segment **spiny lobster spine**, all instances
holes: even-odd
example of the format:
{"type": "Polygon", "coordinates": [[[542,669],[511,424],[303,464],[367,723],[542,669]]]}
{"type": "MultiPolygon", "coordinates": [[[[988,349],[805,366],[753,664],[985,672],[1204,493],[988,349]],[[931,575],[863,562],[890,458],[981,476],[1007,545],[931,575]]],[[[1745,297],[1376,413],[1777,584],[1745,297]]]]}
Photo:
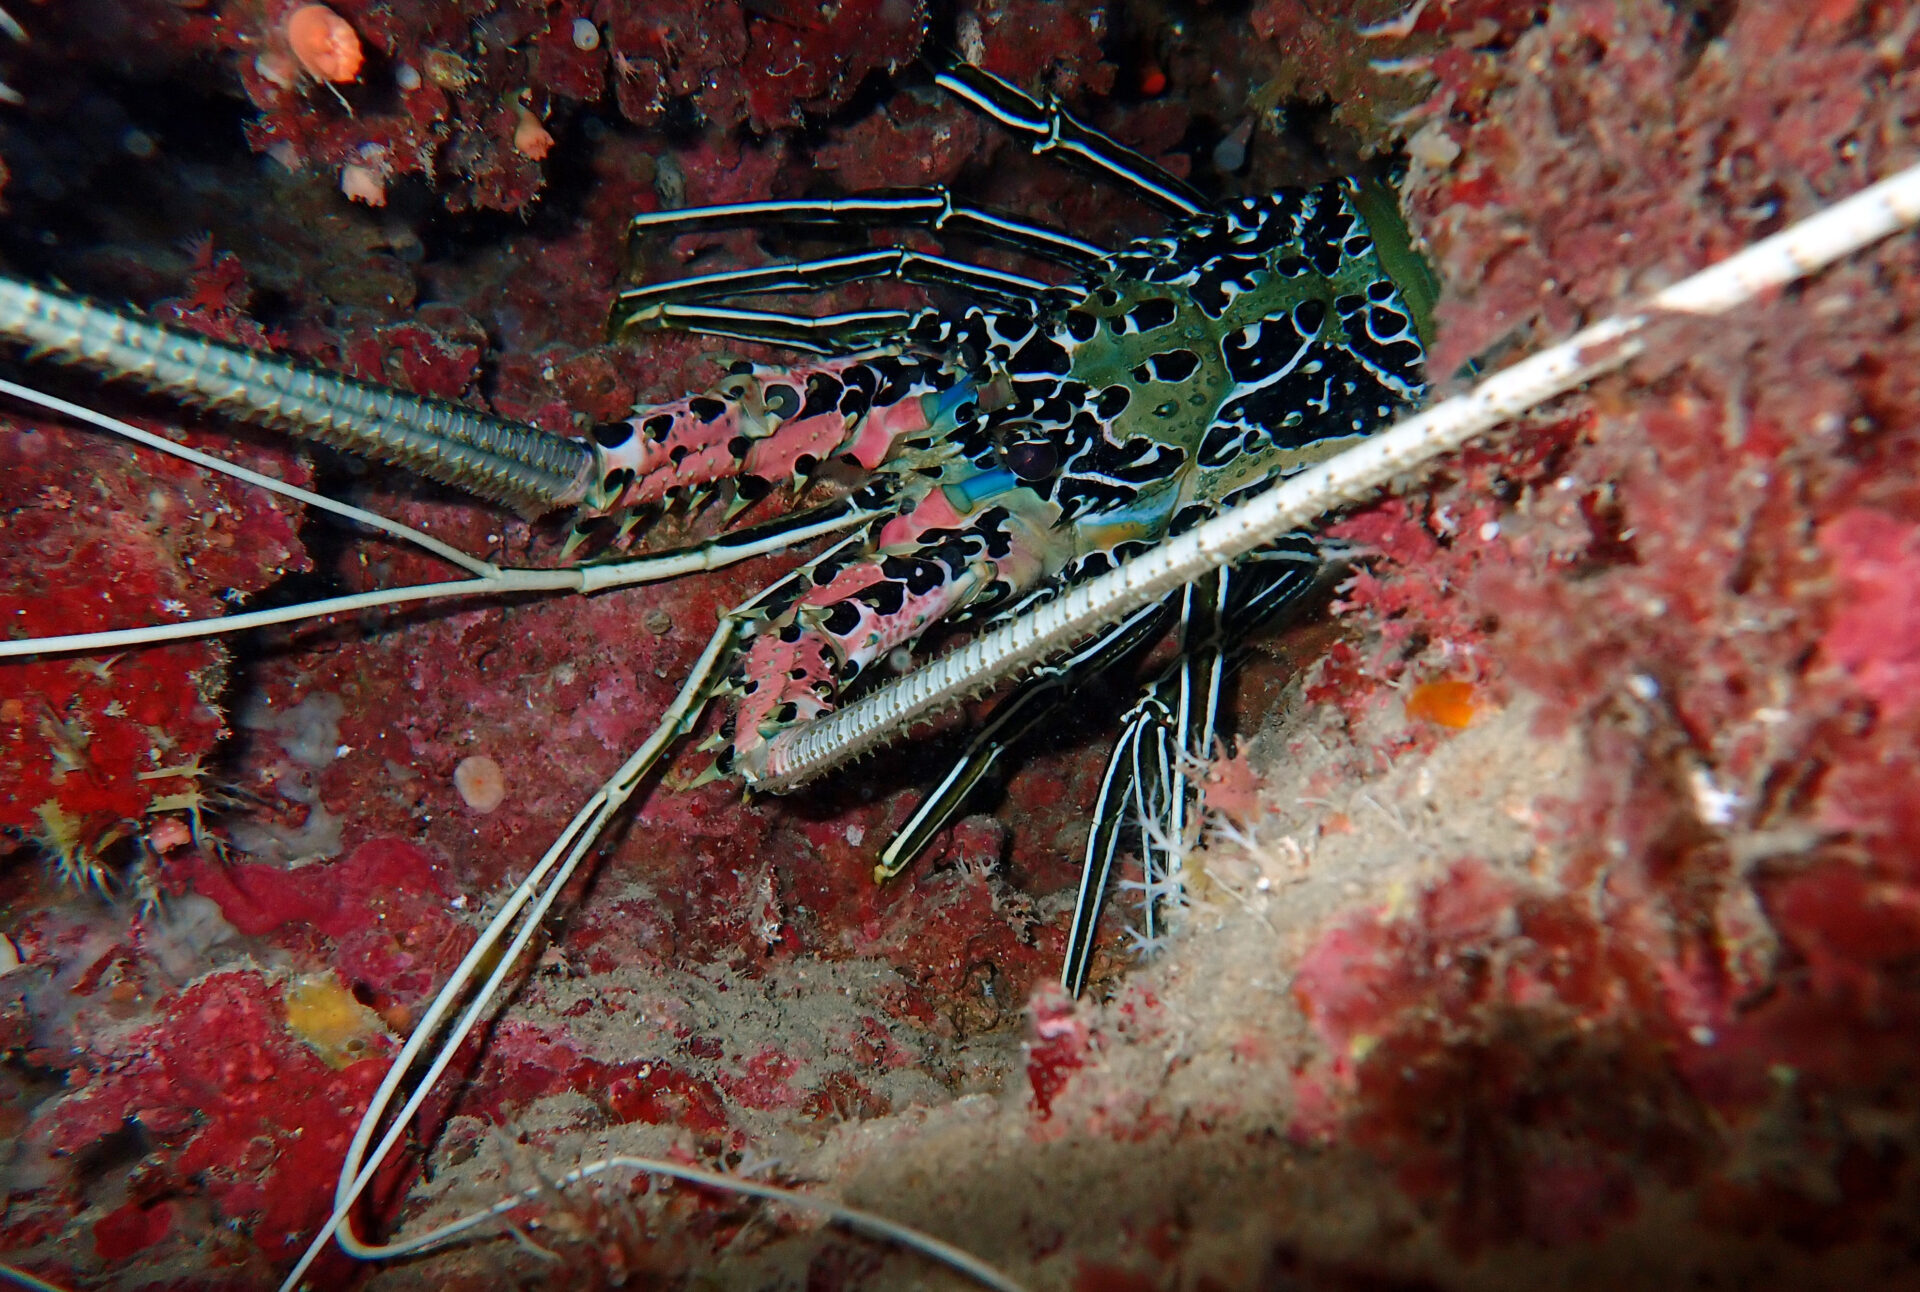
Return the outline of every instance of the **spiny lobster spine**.
{"type": "Polygon", "coordinates": [[[150,392],[323,443],[414,472],[531,516],[579,501],[597,477],[595,450],[588,444],[445,401],[398,392],[314,368],[300,362],[231,345],[75,296],[0,276],[0,335],[31,347],[33,357],[78,366],[112,379],[126,378],[150,392]]]}

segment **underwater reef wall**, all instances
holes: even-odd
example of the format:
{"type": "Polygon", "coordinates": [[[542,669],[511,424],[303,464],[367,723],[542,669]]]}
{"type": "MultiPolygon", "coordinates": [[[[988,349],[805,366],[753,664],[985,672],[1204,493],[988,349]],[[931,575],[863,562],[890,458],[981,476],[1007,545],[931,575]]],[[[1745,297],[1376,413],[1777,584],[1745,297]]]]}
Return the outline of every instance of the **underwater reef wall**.
{"type": "MultiPolygon", "coordinates": [[[[368,1216],[418,1228],[615,1150],[771,1172],[937,1233],[1042,1288],[1914,1285],[1920,978],[1920,247],[1906,234],[1726,321],[1669,324],[1647,356],[1327,528],[1356,554],[1327,611],[1264,641],[1236,687],[1241,747],[1216,765],[1214,804],[1231,826],[1190,861],[1187,910],[1151,961],[1135,963],[1118,901],[1085,999],[1052,988],[1119,684],[1008,771],[1003,789],[895,884],[872,883],[873,854],[952,751],[923,740],[787,799],[656,787],[610,843],[508,1008],[421,1117],[414,1151],[377,1183],[368,1216]]],[[[1258,2],[1244,9],[1014,0],[926,12],[914,2],[336,0],[359,63],[305,45],[294,5],[210,0],[11,5],[32,41],[0,53],[5,264],[226,337],[570,432],[709,385],[748,348],[665,334],[615,345],[602,332],[637,211],[928,182],[1100,239],[1152,232],[1159,217],[931,91],[916,66],[942,40],[1215,192],[1253,191],[1368,165],[1390,170],[1441,283],[1433,375],[1501,366],[1920,157],[1920,19],[1900,2],[1258,2]]],[[[387,1061],[490,907],[664,710],[718,615],[786,566],[772,559],[600,597],[386,613],[224,642],[0,665],[0,968],[4,1258],[71,1287],[270,1287],[326,1216],[344,1143],[387,1061]],[[99,875],[111,902],[60,877],[99,875]]],[[[0,412],[0,607],[14,636],[183,617],[268,597],[436,578],[427,560],[314,520],[293,505],[11,408],[0,412]]],[[[539,1203],[519,1224],[566,1269],[503,1234],[386,1270],[329,1258],[315,1285],[892,1287],[928,1277],[909,1255],[708,1192],[620,1185],[539,1203]]],[[[64,374],[34,373],[65,394],[515,563],[552,561],[561,531],[64,374]]],[[[761,262],[773,238],[751,229],[697,240],[701,271],[761,262]]],[[[829,293],[833,309],[917,302],[913,289],[882,283],[829,293]]],[[[693,242],[638,249],[651,277],[683,271],[693,242]]],[[[663,539],[710,533],[714,515],[670,517],[663,539]]]]}

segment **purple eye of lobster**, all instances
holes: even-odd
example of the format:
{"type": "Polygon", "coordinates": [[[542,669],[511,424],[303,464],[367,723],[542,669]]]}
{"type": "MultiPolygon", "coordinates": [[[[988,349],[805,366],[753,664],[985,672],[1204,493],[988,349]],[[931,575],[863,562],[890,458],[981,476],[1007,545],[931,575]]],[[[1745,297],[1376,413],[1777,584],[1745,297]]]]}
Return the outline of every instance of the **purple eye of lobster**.
{"type": "Polygon", "coordinates": [[[1029,442],[1010,445],[1005,448],[1002,455],[1005,466],[1019,479],[1030,482],[1043,479],[1055,473],[1058,468],[1058,453],[1052,444],[1044,442],[1029,442]]]}

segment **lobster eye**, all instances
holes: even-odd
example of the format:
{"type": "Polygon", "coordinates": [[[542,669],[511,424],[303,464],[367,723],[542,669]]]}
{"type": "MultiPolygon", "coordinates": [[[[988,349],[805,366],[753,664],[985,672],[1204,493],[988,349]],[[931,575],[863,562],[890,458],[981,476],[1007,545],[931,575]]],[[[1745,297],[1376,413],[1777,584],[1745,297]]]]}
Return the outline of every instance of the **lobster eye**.
{"type": "Polygon", "coordinates": [[[794,415],[802,407],[798,391],[791,386],[775,385],[767,388],[763,393],[763,403],[768,412],[784,420],[794,415]]]}
{"type": "Polygon", "coordinates": [[[1005,466],[1019,479],[1030,482],[1047,478],[1058,470],[1058,453],[1051,444],[1043,441],[1018,443],[1007,446],[1002,453],[1005,466]]]}

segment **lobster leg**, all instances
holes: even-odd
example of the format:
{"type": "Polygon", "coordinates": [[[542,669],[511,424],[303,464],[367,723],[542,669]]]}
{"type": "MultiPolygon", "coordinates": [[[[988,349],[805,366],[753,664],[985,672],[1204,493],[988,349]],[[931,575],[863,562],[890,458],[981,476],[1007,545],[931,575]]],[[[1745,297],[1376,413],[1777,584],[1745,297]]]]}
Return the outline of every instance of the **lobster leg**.
{"type": "Polygon", "coordinates": [[[1123,716],[1121,732],[1112,749],[1095,804],[1094,815],[1073,916],[1068,932],[1061,973],[1062,986],[1076,998],[1083,989],[1090,964],[1099,919],[1103,910],[1127,817],[1126,808],[1139,795],[1144,776],[1139,764],[1139,747],[1143,738],[1155,728],[1158,715],[1150,692],[1123,716]]]}
{"type": "Polygon", "coordinates": [[[847,227],[918,227],[991,241],[1068,269],[1085,270],[1101,262],[1110,250],[1052,228],[958,201],[945,186],[939,185],[836,198],[738,202],[636,215],[630,223],[630,237],[671,237],[689,233],[771,223],[806,226],[847,227]]]}
{"type": "Polygon", "coordinates": [[[1142,199],[1180,215],[1194,215],[1208,209],[1208,203],[1196,190],[1144,156],[1124,146],[1075,118],[1055,101],[1041,103],[1012,84],[975,66],[959,64],[936,75],[935,82],[1009,129],[1035,140],[1033,150],[1037,153],[1062,152],[1122,181],[1142,199]]]}
{"type": "Polygon", "coordinates": [[[1175,661],[1123,717],[1121,735],[1116,739],[1094,808],[1094,820],[1062,964],[1062,985],[1076,997],[1084,986],[1098,924],[1125,829],[1131,824],[1138,827],[1147,938],[1153,939],[1160,894],[1171,886],[1184,836],[1184,810],[1187,798],[1182,755],[1186,743],[1188,703],[1199,670],[1211,676],[1219,658],[1218,650],[1198,651],[1195,641],[1194,603],[1215,601],[1221,589],[1219,580],[1209,580],[1205,586],[1190,585],[1171,597],[1179,602],[1182,630],[1190,638],[1175,661]]]}
{"type": "Polygon", "coordinates": [[[915,860],[931,840],[958,817],[969,795],[982,782],[1008,748],[1070,701],[1083,681],[1107,669],[1161,635],[1173,617],[1173,597],[1135,611],[1066,658],[1041,667],[998,704],[951,769],[895,833],[877,861],[874,872],[876,882],[891,879],[915,860]]]}
{"type": "Polygon", "coordinates": [[[1062,967],[1062,986],[1076,997],[1084,988],[1099,920],[1121,844],[1129,825],[1139,827],[1143,869],[1142,889],[1148,940],[1154,940],[1160,900],[1169,893],[1187,817],[1199,800],[1184,770],[1211,754],[1217,722],[1220,691],[1236,653],[1234,645],[1287,611],[1316,582],[1320,561],[1312,539],[1295,533],[1226,570],[1212,597],[1196,596],[1197,584],[1185,590],[1206,612],[1199,623],[1190,612],[1182,654],[1147,690],[1125,717],[1102,780],[1062,967]]]}
{"type": "Polygon", "coordinates": [[[692,302],[759,294],[819,291],[859,281],[889,279],[928,286],[950,287],[1031,309],[1036,301],[1067,303],[1081,295],[1078,289],[1059,287],[1007,271],[991,270],[942,256],[899,248],[884,248],[810,260],[782,262],[749,269],[708,274],[625,289],[616,296],[609,320],[610,335],[658,329],[657,318],[674,306],[692,302]]]}
{"type": "Polygon", "coordinates": [[[665,304],[635,326],[642,330],[677,331],[761,344],[829,357],[846,356],[882,348],[913,326],[921,311],[882,309],[848,311],[830,315],[816,316],[698,304],[665,304]]]}

